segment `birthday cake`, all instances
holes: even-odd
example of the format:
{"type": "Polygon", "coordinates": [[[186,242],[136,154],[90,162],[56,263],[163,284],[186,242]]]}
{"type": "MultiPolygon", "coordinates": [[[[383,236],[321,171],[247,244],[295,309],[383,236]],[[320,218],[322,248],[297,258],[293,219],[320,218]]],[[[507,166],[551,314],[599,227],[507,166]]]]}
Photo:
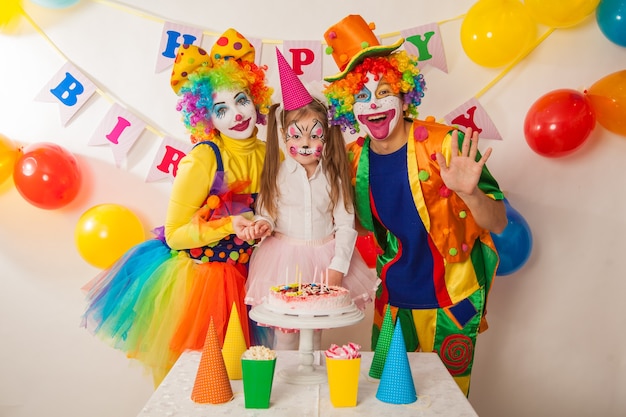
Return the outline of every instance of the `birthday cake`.
{"type": "Polygon", "coordinates": [[[346,288],[337,286],[329,286],[317,283],[292,283],[294,284],[283,285],[270,287],[269,294],[266,303],[267,309],[277,312],[287,314],[310,315],[324,315],[349,311],[353,309],[353,303],[349,292],[346,288]]]}

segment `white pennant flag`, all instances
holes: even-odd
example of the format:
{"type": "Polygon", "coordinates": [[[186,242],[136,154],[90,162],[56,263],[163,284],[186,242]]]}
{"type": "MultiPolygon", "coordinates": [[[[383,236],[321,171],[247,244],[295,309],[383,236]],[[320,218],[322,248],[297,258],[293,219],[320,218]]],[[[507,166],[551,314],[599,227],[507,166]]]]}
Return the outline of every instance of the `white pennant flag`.
{"type": "Polygon", "coordinates": [[[294,40],[285,40],[283,43],[283,54],[295,73],[303,83],[322,80],[322,45],[320,41],[294,40]]]}
{"type": "Polygon", "coordinates": [[[200,47],[202,43],[203,31],[200,29],[171,22],[165,22],[163,28],[155,72],[157,73],[161,72],[173,64],[177,54],[179,46],[183,44],[192,44],[200,47]]]}
{"type": "Polygon", "coordinates": [[[451,112],[444,116],[444,120],[451,125],[459,125],[465,127],[470,127],[474,130],[479,132],[481,138],[499,140],[503,140],[495,125],[485,110],[476,98],[472,98],[451,112]]]}
{"type": "Polygon", "coordinates": [[[401,36],[405,38],[404,48],[410,54],[417,56],[421,68],[429,65],[433,66],[448,74],[446,58],[440,29],[437,23],[428,24],[401,31],[401,36]]]}
{"type": "Polygon", "coordinates": [[[125,109],[117,103],[114,103],[97,128],[88,143],[88,145],[93,146],[104,145],[109,144],[113,152],[116,166],[120,167],[126,156],[146,126],[145,122],[131,112],[125,109]]]}
{"type": "Polygon", "coordinates": [[[82,107],[93,94],[96,90],[95,84],[75,67],[70,62],[66,62],[62,68],[53,76],[38,94],[34,100],[38,101],[56,103],[60,104],[60,113],[62,125],[66,126],[69,121],[82,107]]]}
{"type": "Polygon", "coordinates": [[[168,179],[171,183],[174,180],[179,162],[194,146],[192,143],[179,140],[166,136],[163,139],[158,149],[148,174],[146,178],[146,182],[152,182],[164,179],[168,179]]]}

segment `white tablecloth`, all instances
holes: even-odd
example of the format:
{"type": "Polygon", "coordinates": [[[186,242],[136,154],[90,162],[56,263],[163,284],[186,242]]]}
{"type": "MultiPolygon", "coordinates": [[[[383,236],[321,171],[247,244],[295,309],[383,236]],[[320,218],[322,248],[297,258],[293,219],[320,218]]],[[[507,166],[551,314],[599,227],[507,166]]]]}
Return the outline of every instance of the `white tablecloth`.
{"type": "MultiPolygon", "coordinates": [[[[382,402],[375,397],[379,381],[368,376],[373,352],[362,352],[362,358],[357,407],[347,408],[334,408],[330,402],[327,383],[312,385],[300,385],[287,383],[279,375],[280,370],[297,367],[299,363],[299,355],[297,351],[278,351],[276,368],[269,409],[245,409],[244,403],[242,380],[230,381],[235,398],[231,401],[220,405],[194,403],[190,398],[201,354],[200,352],[188,352],[182,355],[165,379],[151,397],[137,417],[183,417],[238,416],[307,417],[330,416],[391,416],[395,417],[436,416],[476,417],[477,415],[436,354],[432,353],[408,353],[409,361],[418,398],[416,402],[405,405],[390,404],[382,402]]],[[[323,369],[324,361],[320,352],[315,352],[315,361],[316,367],[323,369]]]]}

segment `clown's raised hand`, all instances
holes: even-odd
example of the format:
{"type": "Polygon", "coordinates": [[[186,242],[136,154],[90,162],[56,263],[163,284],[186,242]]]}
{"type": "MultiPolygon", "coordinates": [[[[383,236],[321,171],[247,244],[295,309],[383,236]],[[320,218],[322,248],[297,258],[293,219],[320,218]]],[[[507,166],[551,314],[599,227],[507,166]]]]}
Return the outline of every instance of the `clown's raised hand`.
{"type": "Polygon", "coordinates": [[[480,178],[483,167],[491,154],[492,149],[488,148],[482,155],[480,159],[476,162],[476,157],[478,153],[478,147],[479,137],[478,132],[468,128],[464,137],[460,152],[458,144],[458,132],[456,129],[451,135],[451,156],[448,164],[442,153],[438,152],[436,155],[436,159],[440,167],[441,176],[447,188],[455,192],[461,196],[466,195],[472,195],[479,190],[477,186],[480,178]]]}

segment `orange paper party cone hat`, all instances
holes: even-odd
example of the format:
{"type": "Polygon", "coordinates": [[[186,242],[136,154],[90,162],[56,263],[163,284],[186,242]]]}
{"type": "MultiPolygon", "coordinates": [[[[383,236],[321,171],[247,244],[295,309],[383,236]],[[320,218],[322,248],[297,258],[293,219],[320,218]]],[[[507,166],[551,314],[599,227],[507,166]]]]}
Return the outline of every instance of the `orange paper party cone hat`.
{"type": "Polygon", "coordinates": [[[216,330],[212,319],[211,319],[200,362],[191,396],[192,400],[197,403],[203,403],[220,404],[230,401],[233,397],[233,392],[229,381],[221,351],[216,330]]]}
{"type": "Polygon", "coordinates": [[[400,320],[398,319],[396,323],[388,353],[381,378],[376,395],[376,398],[383,402],[394,404],[408,404],[416,401],[417,397],[414,383],[410,367],[400,320]]]}
{"type": "Polygon", "coordinates": [[[242,373],[241,356],[247,349],[246,343],[239,316],[235,303],[233,303],[223,346],[222,352],[228,376],[230,380],[238,380],[242,379],[242,373]]]}
{"type": "Polygon", "coordinates": [[[391,309],[389,305],[387,305],[380,333],[378,338],[369,372],[369,376],[373,378],[379,379],[381,378],[385,362],[391,342],[393,331],[393,321],[391,313],[391,309]]]}

